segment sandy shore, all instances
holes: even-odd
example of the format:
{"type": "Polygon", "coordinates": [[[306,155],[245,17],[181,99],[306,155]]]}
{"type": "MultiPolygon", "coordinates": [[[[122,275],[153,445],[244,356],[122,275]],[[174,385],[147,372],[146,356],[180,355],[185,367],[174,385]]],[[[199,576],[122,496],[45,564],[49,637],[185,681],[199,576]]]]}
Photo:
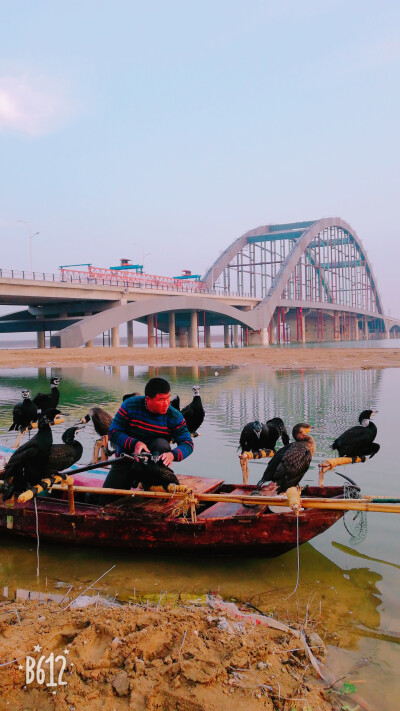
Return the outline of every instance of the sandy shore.
{"type": "Polygon", "coordinates": [[[156,348],[158,349],[120,347],[120,348],[93,347],[74,349],[26,349],[0,350],[0,367],[11,368],[26,366],[56,366],[109,365],[149,365],[153,366],[170,365],[186,366],[205,365],[265,365],[275,369],[315,369],[372,368],[400,367],[400,348],[394,348],[267,348],[242,348],[183,349],[156,348]]]}
{"type": "MultiPolygon", "coordinates": [[[[17,600],[0,603],[0,711],[36,709],[43,711],[110,711],[130,709],[137,711],[256,711],[260,709],[290,711],[318,710],[325,711],[344,708],[344,697],[325,690],[329,684],[320,680],[310,663],[309,656],[296,637],[289,633],[253,624],[207,606],[183,605],[156,607],[135,604],[119,606],[92,605],[83,609],[65,609],[65,603],[17,600]],[[26,655],[31,656],[37,666],[42,656],[43,680],[35,679],[26,684],[26,655]],[[66,682],[61,686],[45,686],[50,679],[49,662],[44,662],[53,651],[55,660],[55,680],[66,682]],[[58,677],[64,657],[66,665],[63,674],[58,677]]],[[[308,641],[320,663],[325,647],[311,626],[306,632],[308,641]]]]}

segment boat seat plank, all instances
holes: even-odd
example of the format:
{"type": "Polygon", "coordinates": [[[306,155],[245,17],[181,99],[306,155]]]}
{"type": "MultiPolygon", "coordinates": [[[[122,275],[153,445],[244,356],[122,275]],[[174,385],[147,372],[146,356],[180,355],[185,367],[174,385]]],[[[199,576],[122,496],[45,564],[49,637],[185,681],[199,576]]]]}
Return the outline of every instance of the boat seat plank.
{"type": "MultiPolygon", "coordinates": [[[[258,518],[268,509],[268,505],[256,505],[253,507],[244,506],[239,503],[219,502],[212,505],[204,511],[197,515],[197,520],[202,520],[224,518],[244,518],[253,519],[258,518]]],[[[229,495],[248,495],[248,488],[235,488],[229,495]]]]}
{"type": "MultiPolygon", "coordinates": [[[[169,516],[177,504],[178,500],[174,498],[166,500],[141,497],[133,498],[129,497],[125,497],[113,503],[108,504],[104,509],[108,512],[129,508],[129,510],[137,510],[139,515],[147,518],[154,516],[158,517],[162,516],[163,518],[169,516]]],[[[209,478],[186,475],[177,475],[180,484],[192,489],[195,494],[216,492],[224,482],[224,480],[213,478],[209,478]]],[[[135,490],[131,490],[133,495],[135,490]]]]}

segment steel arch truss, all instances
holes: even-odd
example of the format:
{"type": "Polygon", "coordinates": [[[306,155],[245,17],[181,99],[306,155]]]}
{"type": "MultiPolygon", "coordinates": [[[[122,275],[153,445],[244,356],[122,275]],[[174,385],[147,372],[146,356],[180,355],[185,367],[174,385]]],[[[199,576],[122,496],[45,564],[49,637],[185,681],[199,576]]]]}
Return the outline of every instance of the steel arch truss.
{"type": "Polygon", "coordinates": [[[285,302],[317,302],[320,308],[329,308],[330,304],[337,308],[346,309],[376,316],[383,315],[381,300],[366,252],[355,232],[348,224],[339,218],[325,218],[317,221],[260,227],[247,233],[231,244],[212,266],[204,278],[207,287],[212,288],[218,278],[222,279],[224,290],[260,299],[260,303],[256,308],[272,315],[276,306],[285,302]]]}

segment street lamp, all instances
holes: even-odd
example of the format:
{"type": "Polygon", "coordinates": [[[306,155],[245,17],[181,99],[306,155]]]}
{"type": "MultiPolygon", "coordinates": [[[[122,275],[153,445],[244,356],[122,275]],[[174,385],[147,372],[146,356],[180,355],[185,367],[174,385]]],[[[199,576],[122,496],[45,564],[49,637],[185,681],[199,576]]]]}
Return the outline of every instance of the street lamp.
{"type": "Polygon", "coordinates": [[[30,270],[32,274],[33,272],[33,267],[32,248],[32,238],[40,234],[40,232],[37,232],[33,234],[32,233],[31,227],[29,222],[24,220],[18,220],[19,223],[23,223],[28,225],[29,233],[29,241],[30,261],[30,270]]]}
{"type": "Polygon", "coordinates": [[[144,268],[144,261],[145,257],[150,255],[151,254],[150,252],[144,253],[144,249],[145,249],[143,245],[139,243],[132,243],[132,246],[136,246],[141,248],[142,252],[142,265],[144,268]]]}

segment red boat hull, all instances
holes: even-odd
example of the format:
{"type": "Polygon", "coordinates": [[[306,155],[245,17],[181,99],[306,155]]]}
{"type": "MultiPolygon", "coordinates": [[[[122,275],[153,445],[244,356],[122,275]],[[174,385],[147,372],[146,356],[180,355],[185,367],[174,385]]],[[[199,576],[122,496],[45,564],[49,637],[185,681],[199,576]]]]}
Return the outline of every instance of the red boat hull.
{"type": "MultiPolygon", "coordinates": [[[[172,516],[172,508],[176,506],[176,501],[163,502],[145,499],[140,501],[127,497],[105,507],[76,503],[75,514],[70,514],[67,501],[53,498],[37,497],[37,504],[40,539],[91,546],[107,546],[140,552],[149,550],[170,554],[177,553],[247,555],[251,554],[272,557],[282,554],[295,547],[297,543],[296,515],[290,511],[275,513],[270,511],[267,506],[244,507],[239,504],[215,504],[199,514],[196,523],[172,516]]],[[[34,502],[26,504],[16,504],[12,507],[6,504],[0,504],[0,532],[16,536],[36,537],[36,520],[34,502]]],[[[310,540],[330,527],[344,514],[340,511],[314,510],[308,509],[299,513],[299,544],[310,540]]],[[[179,477],[196,481],[199,485],[195,487],[197,491],[239,492],[237,488],[216,480],[191,477],[179,477]]],[[[303,495],[331,497],[344,495],[341,487],[313,487],[303,491],[303,495]]],[[[254,487],[240,487],[242,492],[250,492],[254,487]]]]}

